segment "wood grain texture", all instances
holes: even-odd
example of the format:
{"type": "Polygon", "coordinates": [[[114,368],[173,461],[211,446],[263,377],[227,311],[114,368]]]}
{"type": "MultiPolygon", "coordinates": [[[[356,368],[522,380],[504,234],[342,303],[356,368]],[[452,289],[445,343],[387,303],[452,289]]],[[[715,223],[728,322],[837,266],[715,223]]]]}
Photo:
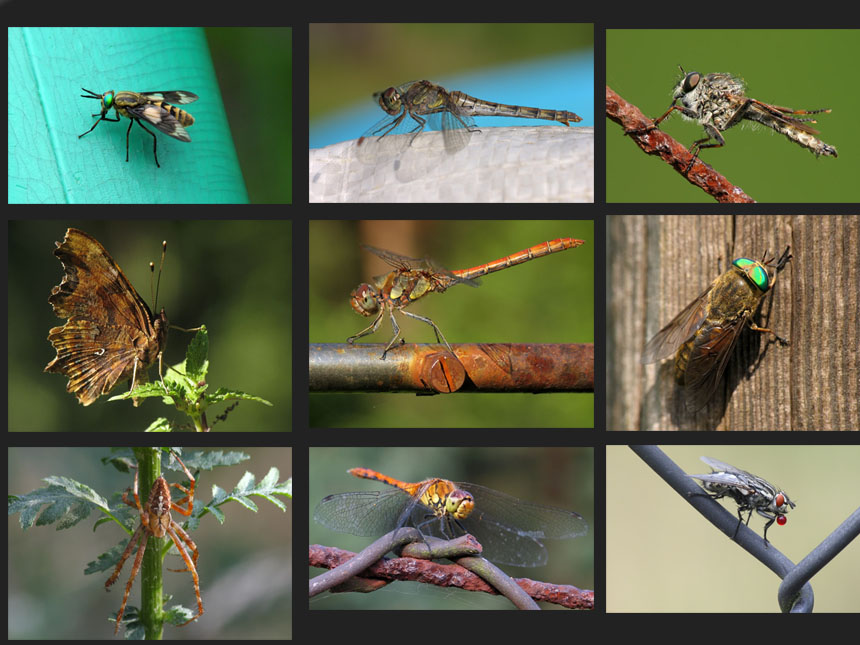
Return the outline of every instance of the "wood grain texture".
{"type": "Polygon", "coordinates": [[[607,429],[616,430],[860,430],[860,216],[699,216],[613,216],[608,219],[607,368],[607,429]],[[777,257],[788,244],[794,256],[760,306],[757,322],[792,341],[789,346],[781,346],[768,335],[745,331],[739,339],[717,392],[707,406],[693,415],[685,410],[682,391],[674,383],[672,360],[645,366],[638,361],[646,341],[703,291],[737,256],[759,259],[766,250],[777,257]]]}

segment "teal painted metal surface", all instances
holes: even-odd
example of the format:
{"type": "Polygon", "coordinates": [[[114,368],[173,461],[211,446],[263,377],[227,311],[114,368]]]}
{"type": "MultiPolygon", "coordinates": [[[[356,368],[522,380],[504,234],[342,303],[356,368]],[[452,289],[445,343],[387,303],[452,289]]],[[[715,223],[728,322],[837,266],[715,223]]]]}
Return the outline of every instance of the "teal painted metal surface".
{"type": "Polygon", "coordinates": [[[8,31],[9,50],[8,145],[8,201],[14,203],[244,203],[248,200],[203,31],[195,28],[13,28],[8,31]],[[80,98],[82,86],[100,94],[109,90],[151,91],[180,89],[198,94],[199,100],[184,107],[196,118],[189,130],[191,143],[180,142],[149,127],[158,136],[159,169],[153,158],[151,137],[138,126],[133,126],[129,140],[129,162],[125,161],[127,118],[117,123],[103,122],[84,138],[77,138],[92,126],[101,107],[98,101],[80,98]]]}

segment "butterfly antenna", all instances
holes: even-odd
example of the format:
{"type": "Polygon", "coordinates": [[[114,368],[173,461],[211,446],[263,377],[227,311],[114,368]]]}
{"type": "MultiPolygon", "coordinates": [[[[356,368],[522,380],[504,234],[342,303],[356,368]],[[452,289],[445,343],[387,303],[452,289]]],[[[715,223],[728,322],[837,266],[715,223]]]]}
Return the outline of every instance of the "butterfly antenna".
{"type": "MultiPolygon", "coordinates": [[[[162,253],[159,269],[158,278],[155,287],[155,293],[152,298],[153,302],[153,310],[158,312],[157,306],[157,302],[158,292],[160,285],[160,280],[163,269],[163,266],[165,259],[167,244],[166,239],[162,244],[163,248],[162,253]]],[[[150,263],[151,272],[155,273],[154,272],[154,263],[150,263]]]]}

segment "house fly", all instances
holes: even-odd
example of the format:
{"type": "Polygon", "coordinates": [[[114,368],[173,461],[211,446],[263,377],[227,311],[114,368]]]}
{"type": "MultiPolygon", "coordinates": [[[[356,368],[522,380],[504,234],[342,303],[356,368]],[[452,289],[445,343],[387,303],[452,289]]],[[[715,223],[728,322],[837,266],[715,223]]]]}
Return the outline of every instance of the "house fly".
{"type": "Polygon", "coordinates": [[[781,526],[787,522],[786,514],[796,506],[784,491],[780,490],[762,478],[715,459],[702,456],[701,460],[713,469],[709,474],[688,475],[689,477],[701,480],[702,486],[712,499],[731,498],[737,503],[739,521],[732,539],[735,539],[741,523],[743,511],[748,511],[747,526],[753,511],[768,520],[764,530],[764,543],[768,545],[766,537],[767,530],[775,521],[781,526]]]}

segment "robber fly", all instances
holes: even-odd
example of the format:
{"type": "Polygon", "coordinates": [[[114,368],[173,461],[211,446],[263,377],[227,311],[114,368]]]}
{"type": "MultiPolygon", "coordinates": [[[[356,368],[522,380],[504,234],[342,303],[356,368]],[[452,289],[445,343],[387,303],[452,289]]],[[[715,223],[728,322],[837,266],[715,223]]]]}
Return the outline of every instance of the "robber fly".
{"type": "Polygon", "coordinates": [[[817,156],[823,155],[837,157],[837,149],[815,137],[818,132],[806,123],[817,123],[814,119],[794,116],[822,113],[830,113],[831,109],[799,110],[768,104],[745,96],[746,87],[743,79],[724,73],[715,73],[704,75],[697,72],[686,73],[679,65],[683,76],[673,90],[673,100],[668,110],[648,128],[656,127],[676,109],[685,117],[701,124],[707,136],[694,142],[689,150],[692,157],[684,173],[688,173],[702,148],[723,147],[726,142],[720,133],[734,126],[744,119],[755,121],[771,128],[811,151],[817,156]],[[680,100],[682,106],[675,105],[680,100]]]}
{"type": "Polygon", "coordinates": [[[90,132],[102,121],[118,122],[120,115],[130,119],[127,135],[127,163],[128,159],[129,136],[133,123],[136,122],[153,137],[153,148],[156,165],[160,168],[157,157],[157,140],[155,134],[146,128],[140,120],[145,120],[162,132],[183,142],[192,141],[185,128],[194,124],[194,118],[189,113],[170,104],[187,104],[197,100],[198,96],[190,92],[182,91],[135,92],[125,91],[116,92],[112,90],[100,95],[86,89],[81,89],[89,94],[80,96],[101,101],[101,113],[91,115],[100,117],[88,131],[78,136],[81,138],[90,132]],[[110,109],[114,109],[117,115],[116,119],[111,119],[106,116],[110,109]]]}
{"type": "Polygon", "coordinates": [[[786,514],[796,505],[788,497],[786,493],[778,489],[765,480],[752,474],[715,459],[702,456],[701,460],[713,469],[709,474],[688,475],[689,477],[701,480],[704,488],[712,499],[719,499],[730,496],[738,505],[738,513],[739,521],[733,539],[735,539],[741,523],[743,511],[748,511],[747,526],[753,510],[768,520],[764,530],[764,543],[768,545],[766,537],[767,530],[775,521],[781,526],[787,522],[786,514]]]}
{"type": "Polygon", "coordinates": [[[675,380],[684,388],[687,409],[694,412],[700,409],[708,402],[720,381],[738,337],[747,325],[754,331],[770,333],[783,344],[789,343],[770,329],[759,327],[752,321],[761,299],[775,285],[777,274],[791,258],[788,246],[777,263],[772,276],[767,270],[774,258],[766,259],[767,253],[758,261],[738,257],[727,271],[714,280],[703,293],[688,305],[647,343],[640,360],[644,364],[658,361],[675,352],[675,380]]]}

